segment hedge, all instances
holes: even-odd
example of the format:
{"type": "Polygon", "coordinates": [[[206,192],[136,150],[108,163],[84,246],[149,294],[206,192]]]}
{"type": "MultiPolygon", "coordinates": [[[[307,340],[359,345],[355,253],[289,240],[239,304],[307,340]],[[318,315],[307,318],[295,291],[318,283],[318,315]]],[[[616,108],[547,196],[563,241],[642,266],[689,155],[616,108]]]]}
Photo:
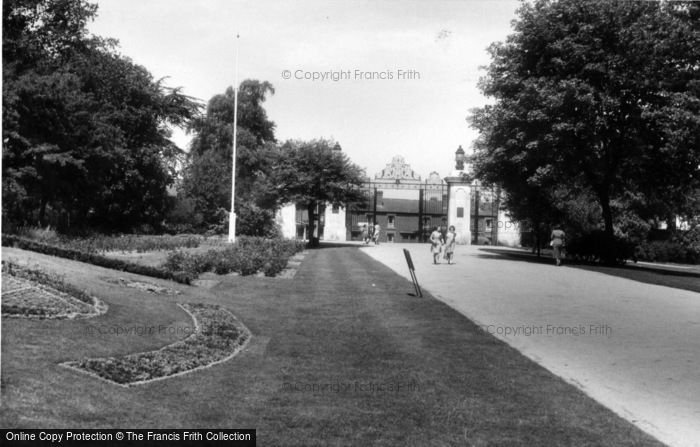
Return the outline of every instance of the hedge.
{"type": "Polygon", "coordinates": [[[602,231],[598,230],[573,238],[566,246],[566,253],[576,259],[591,262],[598,262],[610,265],[619,264],[624,264],[626,260],[635,259],[634,250],[634,244],[621,238],[613,237],[602,231]]]}
{"type": "Polygon", "coordinates": [[[81,251],[35,241],[17,236],[2,234],[2,246],[8,246],[73,260],[92,264],[97,266],[158,278],[172,280],[181,283],[190,284],[192,277],[188,274],[184,272],[172,271],[156,267],[147,266],[107,257],[93,253],[86,253],[81,251]]]}
{"type": "Polygon", "coordinates": [[[695,264],[700,263],[700,245],[692,245],[686,246],[676,241],[668,240],[670,241],[645,241],[636,246],[635,255],[639,260],[654,262],[667,262],[695,264]]]}
{"type": "Polygon", "coordinates": [[[304,248],[304,244],[300,241],[281,239],[270,239],[259,237],[239,236],[235,244],[219,250],[210,250],[205,253],[197,254],[192,254],[181,251],[175,251],[169,254],[163,267],[169,270],[185,272],[194,278],[203,272],[213,271],[218,274],[236,272],[244,276],[254,274],[260,271],[267,276],[275,276],[287,266],[289,258],[304,248]]]}

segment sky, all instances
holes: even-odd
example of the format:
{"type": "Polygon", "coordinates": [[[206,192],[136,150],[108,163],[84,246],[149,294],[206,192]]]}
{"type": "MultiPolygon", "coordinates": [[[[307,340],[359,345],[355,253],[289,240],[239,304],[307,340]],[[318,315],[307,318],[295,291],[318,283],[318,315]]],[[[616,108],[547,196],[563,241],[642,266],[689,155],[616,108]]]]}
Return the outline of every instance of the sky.
{"type": "MultiPolygon", "coordinates": [[[[509,35],[518,0],[357,1],[125,0],[98,0],[98,16],[88,29],[94,34],[118,39],[120,52],[148,69],[156,79],[167,77],[166,86],[183,88],[183,93],[206,102],[236,82],[236,49],[238,45],[238,80],[253,79],[271,82],[276,92],[263,104],[271,120],[275,122],[277,140],[326,138],[338,141],[346,154],[372,177],[396,156],[401,154],[423,180],[434,170],[444,177],[454,169],[454,153],[460,145],[469,153],[477,132],[466,122],[471,109],[490,102],[477,89],[477,82],[490,58],[486,49],[492,42],[504,40],[509,35]]],[[[177,130],[173,139],[185,149],[190,137],[177,130]]]]}

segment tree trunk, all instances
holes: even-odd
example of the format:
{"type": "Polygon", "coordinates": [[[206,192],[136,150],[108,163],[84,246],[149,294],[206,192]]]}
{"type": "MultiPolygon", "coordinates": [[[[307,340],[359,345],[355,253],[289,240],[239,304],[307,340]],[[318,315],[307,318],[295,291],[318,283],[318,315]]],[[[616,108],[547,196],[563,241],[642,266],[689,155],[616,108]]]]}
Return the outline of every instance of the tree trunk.
{"type": "Polygon", "coordinates": [[[536,253],[538,258],[541,257],[541,247],[542,243],[541,236],[541,226],[540,222],[536,222],[535,225],[535,231],[536,249],[536,253]]]}
{"type": "Polygon", "coordinates": [[[610,199],[609,195],[606,191],[602,191],[598,194],[601,206],[604,222],[604,228],[606,235],[612,239],[614,235],[613,222],[612,211],[610,205],[610,199]]]}
{"type": "Polygon", "coordinates": [[[309,242],[308,245],[311,249],[319,246],[319,238],[314,236],[315,222],[316,218],[315,214],[316,208],[316,202],[312,202],[307,206],[308,218],[309,222],[308,223],[308,229],[307,234],[309,242]]]}
{"type": "Polygon", "coordinates": [[[676,223],[676,216],[672,213],[668,213],[667,218],[666,216],[667,228],[669,233],[673,233],[675,232],[677,228],[676,223]]]}
{"type": "Polygon", "coordinates": [[[599,195],[605,227],[604,230],[606,237],[606,245],[601,253],[601,257],[603,262],[608,265],[613,265],[616,263],[620,253],[618,253],[614,237],[614,233],[612,211],[610,205],[610,198],[607,190],[603,190],[599,195]]]}
{"type": "Polygon", "coordinates": [[[47,200],[44,195],[42,196],[40,204],[39,216],[38,221],[39,219],[39,226],[43,228],[44,226],[45,228],[45,217],[47,204],[47,200]]]}

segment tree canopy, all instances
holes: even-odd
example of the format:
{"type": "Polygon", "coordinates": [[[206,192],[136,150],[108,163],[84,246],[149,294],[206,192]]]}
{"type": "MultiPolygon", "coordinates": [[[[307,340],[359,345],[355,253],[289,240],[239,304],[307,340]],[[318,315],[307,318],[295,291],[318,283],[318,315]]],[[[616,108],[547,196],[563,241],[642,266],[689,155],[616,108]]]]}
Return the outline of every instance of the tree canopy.
{"type": "MultiPolygon", "coordinates": [[[[263,104],[268,94],[274,94],[274,87],[268,82],[246,80],[241,83],[239,90],[237,142],[235,211],[237,215],[237,233],[252,235],[267,235],[276,232],[275,213],[280,206],[293,203],[308,210],[312,227],[318,204],[344,205],[365,199],[359,189],[363,179],[363,171],[351,162],[336,142],[322,139],[309,141],[288,141],[281,145],[277,144],[274,134],[275,124],[268,119],[263,104]]],[[[205,116],[193,121],[191,128],[194,134],[179,194],[181,220],[190,224],[197,230],[224,232],[230,208],[232,137],[234,102],[233,88],[228,88],[224,94],[216,95],[210,99],[205,116]]],[[[308,233],[313,234],[313,226],[308,233]]]]}
{"type": "MultiPolygon", "coordinates": [[[[190,204],[185,220],[197,230],[223,231],[226,227],[231,201],[232,134],[234,109],[234,90],[231,86],[222,94],[216,95],[209,100],[205,115],[193,121],[189,129],[194,133],[189,153],[182,183],[179,189],[179,201],[190,204]]],[[[263,105],[268,94],[275,94],[271,83],[245,79],[239,86],[238,105],[235,210],[238,218],[237,229],[241,234],[262,235],[274,232],[274,216],[276,200],[268,180],[269,173],[277,151],[274,133],[275,125],[268,117],[263,105]]]]}
{"type": "Polygon", "coordinates": [[[365,178],[364,171],[352,162],[341,150],[338,144],[333,141],[322,139],[307,141],[287,141],[282,145],[279,156],[273,168],[273,180],[280,203],[293,203],[307,209],[309,222],[307,233],[313,245],[319,242],[311,237],[314,233],[317,204],[329,203],[334,206],[345,206],[366,201],[365,192],[361,189],[365,178]]]}
{"type": "Polygon", "coordinates": [[[89,36],[85,26],[96,14],[97,6],[82,0],[7,0],[3,5],[3,219],[16,224],[58,223],[65,227],[97,227],[107,230],[129,230],[142,225],[160,226],[168,207],[166,188],[173,182],[174,159],[183,152],[170,139],[170,125],[183,126],[198,114],[199,104],[179,90],[166,87],[163,80],[155,80],[148,71],[117,52],[116,41],[89,36]]]}
{"type": "Polygon", "coordinates": [[[476,145],[475,168],[482,179],[502,185],[519,219],[548,215],[547,219],[559,219],[557,212],[567,214],[567,202],[578,201],[580,211],[589,197],[597,200],[605,232],[613,235],[615,216],[627,209],[644,218],[676,215],[689,216],[698,212],[695,198],[700,184],[700,4],[691,2],[631,2],[599,0],[563,1],[538,0],[521,6],[511,35],[503,42],[493,44],[489,49],[492,61],[480,83],[481,90],[496,102],[472,111],[471,122],[481,133],[476,145]]]}

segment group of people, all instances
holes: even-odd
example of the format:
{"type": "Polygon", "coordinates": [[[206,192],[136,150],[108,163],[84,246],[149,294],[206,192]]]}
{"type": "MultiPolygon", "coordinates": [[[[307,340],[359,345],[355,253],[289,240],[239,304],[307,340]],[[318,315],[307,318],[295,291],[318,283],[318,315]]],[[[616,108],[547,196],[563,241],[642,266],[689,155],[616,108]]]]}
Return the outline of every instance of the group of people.
{"type": "Polygon", "coordinates": [[[374,242],[375,246],[379,244],[379,240],[381,229],[379,224],[375,224],[374,226],[369,226],[369,228],[366,224],[362,226],[362,239],[365,245],[367,245],[371,242],[374,242]]]}
{"type": "Polygon", "coordinates": [[[430,237],[431,248],[434,264],[439,264],[440,254],[443,254],[443,258],[450,264],[452,263],[456,241],[456,237],[455,226],[450,226],[446,231],[444,226],[440,227],[434,227],[430,237]]]}
{"type": "MultiPolygon", "coordinates": [[[[431,250],[434,264],[440,264],[439,260],[441,253],[448,264],[452,264],[453,255],[456,243],[456,232],[454,226],[450,226],[446,230],[444,225],[440,227],[434,227],[430,236],[431,250]]],[[[555,226],[550,237],[550,245],[553,251],[553,256],[557,266],[561,265],[564,254],[565,240],[565,234],[560,226],[555,226]]],[[[368,245],[370,242],[374,242],[375,246],[379,244],[379,238],[381,229],[378,223],[373,226],[365,224],[362,228],[362,237],[364,244],[368,245]]]]}

